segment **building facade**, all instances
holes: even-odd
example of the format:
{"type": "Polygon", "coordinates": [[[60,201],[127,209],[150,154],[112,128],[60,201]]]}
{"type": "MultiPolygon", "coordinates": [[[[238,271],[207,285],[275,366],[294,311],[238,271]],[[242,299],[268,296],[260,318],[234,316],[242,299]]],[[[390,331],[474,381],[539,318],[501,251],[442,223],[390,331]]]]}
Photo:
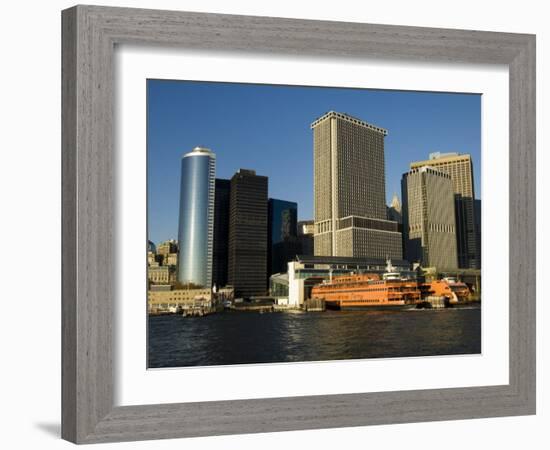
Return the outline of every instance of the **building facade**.
{"type": "Polygon", "coordinates": [[[234,287],[236,298],[265,294],[267,286],[267,235],[268,225],[267,209],[268,177],[256,175],[255,171],[251,170],[240,169],[231,179],[230,193],[228,264],[228,284],[234,287]]]}
{"type": "Polygon", "coordinates": [[[285,272],[287,269],[287,263],[295,258],[300,253],[299,242],[297,235],[297,203],[276,199],[268,199],[268,256],[267,260],[268,268],[268,276],[275,273],[285,272]]]}
{"type": "Polygon", "coordinates": [[[178,250],[177,242],[174,240],[169,240],[164,242],[163,242],[158,245],[156,253],[163,256],[166,256],[170,254],[177,254],[178,250]]]}
{"type": "Polygon", "coordinates": [[[177,266],[178,254],[176,253],[170,253],[163,257],[163,265],[173,266],[177,266]]]}
{"type": "Polygon", "coordinates": [[[313,220],[298,221],[298,229],[297,231],[300,249],[299,250],[300,255],[310,256],[314,256],[314,229],[315,229],[313,220]]]}
{"type": "Polygon", "coordinates": [[[224,179],[215,179],[215,186],[214,228],[213,247],[213,285],[219,288],[227,285],[228,263],[229,218],[230,204],[230,189],[231,181],[224,179]]]}
{"type": "Polygon", "coordinates": [[[314,254],[320,256],[336,256],[402,259],[402,242],[397,223],[387,219],[385,196],[385,176],[384,139],[387,134],[386,130],[345,114],[330,111],[312,123],[314,150],[314,254]]]}
{"type": "Polygon", "coordinates": [[[427,165],[450,175],[452,182],[455,201],[456,232],[457,240],[458,263],[460,268],[480,268],[480,259],[478,253],[478,247],[476,233],[476,228],[475,207],[474,202],[475,196],[473,176],[473,166],[470,154],[448,153],[443,153],[437,152],[429,154],[429,160],[414,162],[410,164],[411,169],[422,167],[427,165]]]}
{"type": "Polygon", "coordinates": [[[399,223],[397,224],[402,224],[402,206],[400,201],[396,193],[394,193],[392,199],[391,205],[387,207],[387,216],[388,220],[395,221],[399,223]]]}
{"type": "Polygon", "coordinates": [[[414,169],[403,175],[402,182],[403,214],[403,238],[406,259],[411,262],[417,262],[426,267],[435,267],[439,269],[454,269],[458,268],[454,196],[451,178],[448,174],[427,166],[414,169]]]}
{"type": "Polygon", "coordinates": [[[482,240],[481,241],[482,221],[482,208],[480,199],[475,199],[474,204],[475,215],[476,225],[476,235],[477,255],[479,263],[479,268],[481,268],[482,256],[481,246],[482,240]]]}
{"type": "Polygon", "coordinates": [[[173,284],[176,280],[176,272],[173,266],[158,266],[150,265],[147,270],[148,277],[148,281],[154,284],[173,284]]]}
{"type": "Polygon", "coordinates": [[[177,308],[202,301],[210,302],[212,299],[212,293],[210,289],[181,289],[177,290],[173,289],[164,289],[162,290],[150,289],[147,294],[148,300],[148,312],[153,313],[166,312],[171,311],[175,312],[177,308]]]}
{"type": "MultiPolygon", "coordinates": [[[[178,250],[178,246],[176,240],[169,240],[159,244],[156,248],[156,253],[155,258],[158,264],[162,266],[177,266],[178,250]]],[[[153,263],[149,265],[154,265],[153,263]]]]}
{"type": "Polygon", "coordinates": [[[302,220],[297,223],[298,225],[298,229],[297,231],[298,235],[313,235],[314,233],[314,221],[312,220],[302,220]]]}
{"type": "Polygon", "coordinates": [[[178,238],[179,249],[177,273],[177,280],[183,284],[191,283],[195,285],[210,288],[212,284],[212,264],[214,219],[215,181],[215,155],[211,150],[201,147],[197,147],[182,157],[181,166],[180,200],[178,238]]]}

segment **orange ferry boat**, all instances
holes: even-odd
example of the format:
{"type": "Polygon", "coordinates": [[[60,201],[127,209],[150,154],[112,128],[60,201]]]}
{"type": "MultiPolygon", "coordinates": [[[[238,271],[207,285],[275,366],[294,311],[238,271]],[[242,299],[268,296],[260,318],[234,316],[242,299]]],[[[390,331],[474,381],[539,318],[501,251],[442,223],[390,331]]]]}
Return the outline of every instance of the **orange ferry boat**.
{"type": "Polygon", "coordinates": [[[468,287],[465,283],[457,281],[453,278],[443,278],[445,279],[420,284],[419,287],[422,293],[422,298],[430,296],[445,297],[446,300],[450,305],[462,303],[468,301],[470,295],[470,291],[468,287]]]}
{"type": "Polygon", "coordinates": [[[380,276],[376,274],[354,274],[331,277],[330,281],[326,281],[313,287],[311,293],[311,298],[324,300],[327,308],[332,309],[412,309],[423,303],[426,297],[444,297],[445,303],[450,305],[464,301],[469,297],[469,289],[466,284],[448,279],[438,280],[421,284],[417,280],[403,279],[398,272],[394,272],[389,261],[387,272],[380,276]]]}
{"type": "Polygon", "coordinates": [[[421,293],[416,280],[402,279],[399,273],[395,272],[388,261],[388,271],[381,276],[374,274],[357,274],[337,276],[313,287],[310,297],[324,300],[327,308],[332,309],[372,309],[407,309],[414,308],[421,300],[421,293]]]}

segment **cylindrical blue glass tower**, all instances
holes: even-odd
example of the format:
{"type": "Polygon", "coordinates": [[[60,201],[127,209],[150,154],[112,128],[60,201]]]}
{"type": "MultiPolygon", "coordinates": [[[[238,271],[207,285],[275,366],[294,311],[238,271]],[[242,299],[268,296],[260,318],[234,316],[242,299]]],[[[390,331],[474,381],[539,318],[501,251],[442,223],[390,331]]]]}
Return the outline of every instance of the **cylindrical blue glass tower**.
{"type": "Polygon", "coordinates": [[[207,148],[197,147],[190,152],[184,155],[181,162],[180,202],[179,215],[179,227],[178,231],[179,249],[177,278],[179,282],[184,284],[191,283],[208,288],[212,286],[212,264],[215,190],[215,154],[207,148]]]}

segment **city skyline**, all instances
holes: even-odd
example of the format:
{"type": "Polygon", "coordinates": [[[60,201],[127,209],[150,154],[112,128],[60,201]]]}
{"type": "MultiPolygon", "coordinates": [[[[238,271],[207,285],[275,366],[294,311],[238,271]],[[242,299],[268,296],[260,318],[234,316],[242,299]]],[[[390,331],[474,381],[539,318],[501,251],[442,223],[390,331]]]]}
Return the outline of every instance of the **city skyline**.
{"type": "Polygon", "coordinates": [[[251,169],[269,178],[269,197],[295,202],[298,206],[298,220],[313,219],[313,160],[311,122],[332,109],[339,109],[388,130],[386,141],[386,204],[390,203],[394,193],[400,194],[401,175],[408,170],[411,162],[425,159],[433,151],[453,151],[472,154],[477,198],[480,198],[480,96],[469,94],[424,93],[334,88],[321,88],[148,80],[148,238],[157,243],[177,236],[177,214],[180,158],[194,147],[204,145],[217,154],[216,178],[229,178],[241,168],[251,169]]]}

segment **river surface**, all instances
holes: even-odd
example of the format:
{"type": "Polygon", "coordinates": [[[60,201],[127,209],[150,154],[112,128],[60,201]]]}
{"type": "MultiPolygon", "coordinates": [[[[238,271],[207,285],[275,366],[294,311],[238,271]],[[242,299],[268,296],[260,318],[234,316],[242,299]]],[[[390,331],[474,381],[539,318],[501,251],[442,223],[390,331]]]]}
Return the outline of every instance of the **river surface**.
{"type": "Polygon", "coordinates": [[[286,313],[224,312],[202,317],[185,318],[178,315],[148,317],[148,368],[310,361],[319,361],[372,358],[470,354],[481,353],[481,309],[477,307],[435,310],[384,311],[332,311],[296,314],[286,313]]]}

